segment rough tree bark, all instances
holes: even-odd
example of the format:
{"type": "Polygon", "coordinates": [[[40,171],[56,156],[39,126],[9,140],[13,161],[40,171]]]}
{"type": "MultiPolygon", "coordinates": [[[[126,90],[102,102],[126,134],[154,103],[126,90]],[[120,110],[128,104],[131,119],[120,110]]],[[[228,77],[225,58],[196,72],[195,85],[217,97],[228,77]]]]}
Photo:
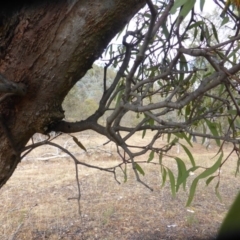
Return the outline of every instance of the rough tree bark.
{"type": "Polygon", "coordinates": [[[17,95],[0,92],[0,188],[5,184],[12,174],[20,160],[21,151],[34,133],[38,132],[45,133],[50,125],[61,120],[64,116],[61,106],[65,96],[73,86],[86,72],[100,55],[109,42],[114,36],[145,3],[145,0],[86,0],[58,1],[49,1],[36,5],[26,5],[8,14],[2,11],[0,17],[0,73],[9,81],[24,84],[27,88],[26,93],[17,95]]]}

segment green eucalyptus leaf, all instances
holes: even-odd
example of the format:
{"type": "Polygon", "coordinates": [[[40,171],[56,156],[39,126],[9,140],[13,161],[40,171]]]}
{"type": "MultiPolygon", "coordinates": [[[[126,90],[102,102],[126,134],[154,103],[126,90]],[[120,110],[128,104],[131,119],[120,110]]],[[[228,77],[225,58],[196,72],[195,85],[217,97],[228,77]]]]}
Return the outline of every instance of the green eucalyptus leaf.
{"type": "Polygon", "coordinates": [[[216,178],[216,176],[213,176],[209,177],[206,181],[206,185],[209,185],[212,180],[216,178]]]}
{"type": "Polygon", "coordinates": [[[190,25],[189,29],[196,28],[197,30],[197,27],[202,25],[203,23],[203,21],[200,21],[196,22],[190,25]]]}
{"type": "MultiPolygon", "coordinates": [[[[217,127],[217,123],[209,121],[208,119],[205,119],[205,121],[207,124],[207,125],[213,136],[218,137],[219,137],[219,135],[217,127]]],[[[219,139],[215,139],[216,142],[219,147],[220,145],[220,141],[219,139]]]]}
{"type": "Polygon", "coordinates": [[[189,195],[186,206],[190,206],[191,203],[194,197],[196,189],[199,179],[200,178],[195,178],[192,183],[190,189],[189,195]]]}
{"type": "Polygon", "coordinates": [[[76,144],[82,149],[87,152],[86,148],[84,146],[76,137],[71,135],[71,136],[76,144]]]}
{"type": "Polygon", "coordinates": [[[205,0],[200,0],[200,10],[203,11],[204,3],[205,5],[205,0]]]}
{"type": "Polygon", "coordinates": [[[135,162],[135,164],[134,162],[135,168],[140,174],[144,176],[145,174],[145,173],[139,164],[135,162]]]}
{"type": "Polygon", "coordinates": [[[162,183],[161,187],[163,187],[165,184],[167,176],[167,171],[163,166],[161,172],[162,170],[162,183]]]}
{"type": "MultiPolygon", "coordinates": [[[[190,190],[190,191],[186,206],[187,205],[188,207],[191,203],[194,197],[196,189],[197,184],[200,179],[205,178],[214,173],[220,167],[223,156],[223,153],[221,153],[218,159],[213,165],[212,167],[208,168],[204,171],[197,177],[194,179],[191,185],[190,190]]],[[[206,180],[208,181],[212,180],[210,179],[211,180],[206,180]]],[[[217,194],[217,191],[216,192],[217,194]]]]}
{"type": "Polygon", "coordinates": [[[117,95],[116,106],[118,106],[119,105],[122,98],[122,97],[124,90],[125,89],[121,90],[120,90],[117,95]]]}
{"type": "Polygon", "coordinates": [[[178,7],[179,8],[180,7],[188,1],[189,0],[176,0],[174,3],[174,4],[170,11],[170,14],[175,14],[178,7]]]}
{"type": "Polygon", "coordinates": [[[181,133],[174,133],[174,135],[181,139],[185,139],[188,144],[192,147],[193,147],[192,143],[191,142],[191,137],[189,134],[189,138],[184,132],[179,132],[181,133]]]}
{"type": "Polygon", "coordinates": [[[217,161],[209,168],[208,168],[204,171],[197,177],[200,179],[205,178],[211,175],[212,174],[217,171],[217,170],[220,166],[222,161],[223,155],[222,151],[217,161]]]}
{"type": "Polygon", "coordinates": [[[221,25],[222,26],[229,22],[229,17],[227,16],[223,18],[221,25]]]}
{"type": "Polygon", "coordinates": [[[180,144],[188,156],[191,162],[193,167],[196,166],[194,159],[194,158],[191,152],[185,145],[181,144],[180,144]]]}
{"type": "Polygon", "coordinates": [[[173,197],[177,196],[176,195],[175,180],[174,176],[172,171],[168,168],[167,170],[168,170],[169,179],[170,181],[171,189],[173,197]]]}
{"type": "Polygon", "coordinates": [[[201,167],[197,166],[194,166],[196,167],[193,167],[189,169],[184,173],[183,174],[181,178],[179,178],[178,183],[179,187],[183,182],[185,182],[188,177],[190,176],[190,172],[194,172],[195,171],[199,168],[201,167]]]}
{"type": "Polygon", "coordinates": [[[159,165],[162,165],[162,162],[163,154],[164,153],[160,152],[159,157],[159,165]]]}
{"type": "Polygon", "coordinates": [[[167,39],[169,36],[169,31],[167,25],[166,27],[166,23],[167,22],[163,23],[162,29],[163,33],[167,39]]]}
{"type": "Polygon", "coordinates": [[[218,43],[219,43],[219,40],[216,28],[214,24],[212,22],[211,24],[214,36],[218,43]]]}
{"type": "Polygon", "coordinates": [[[171,137],[171,133],[168,133],[167,136],[167,141],[169,144],[171,137]]]}
{"type": "Polygon", "coordinates": [[[240,164],[240,157],[238,157],[236,170],[235,174],[235,178],[239,172],[240,164]]]}
{"type": "Polygon", "coordinates": [[[127,182],[127,164],[125,164],[124,173],[124,182],[127,182]]]}
{"type": "Polygon", "coordinates": [[[178,170],[178,174],[176,186],[176,193],[179,190],[180,184],[183,184],[183,187],[185,191],[186,184],[186,180],[188,175],[187,173],[186,166],[182,159],[181,159],[177,157],[175,159],[177,163],[178,170]],[[182,177],[185,176],[185,178],[182,177]]]}
{"type": "Polygon", "coordinates": [[[150,126],[154,126],[154,119],[150,118],[148,122],[150,126]]]}
{"type": "Polygon", "coordinates": [[[149,155],[148,162],[147,160],[148,163],[152,161],[154,158],[154,151],[152,150],[149,155]]]}
{"type": "Polygon", "coordinates": [[[186,117],[190,115],[191,109],[191,108],[190,104],[188,104],[185,109],[185,115],[186,117]]]}
{"type": "Polygon", "coordinates": [[[142,132],[142,140],[145,136],[146,134],[146,130],[145,128],[142,132]]]}
{"type": "Polygon", "coordinates": [[[220,181],[218,181],[217,185],[215,187],[215,193],[219,200],[222,202],[222,198],[219,192],[219,187],[220,181]]]}
{"type": "Polygon", "coordinates": [[[193,8],[195,4],[196,0],[188,0],[183,6],[183,7],[180,12],[180,16],[183,17],[183,20],[193,8]]]}

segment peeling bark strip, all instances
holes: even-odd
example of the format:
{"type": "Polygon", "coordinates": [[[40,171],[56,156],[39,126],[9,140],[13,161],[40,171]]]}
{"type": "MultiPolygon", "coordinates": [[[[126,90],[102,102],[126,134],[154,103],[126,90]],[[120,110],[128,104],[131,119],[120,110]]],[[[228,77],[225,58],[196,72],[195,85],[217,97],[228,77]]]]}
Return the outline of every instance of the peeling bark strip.
{"type": "MultiPolygon", "coordinates": [[[[23,96],[13,96],[5,98],[0,104],[1,123],[0,128],[0,188],[5,184],[14,171],[19,161],[21,152],[31,136],[36,132],[45,132],[50,124],[63,118],[64,115],[61,106],[63,99],[72,87],[86,72],[100,55],[109,42],[114,36],[145,3],[145,0],[72,0],[70,1],[44,1],[39,5],[27,5],[8,15],[0,11],[0,72],[8,79],[13,79],[17,83],[21,83],[27,86],[27,93],[23,96]]],[[[4,95],[0,94],[0,98],[4,95]]]]}

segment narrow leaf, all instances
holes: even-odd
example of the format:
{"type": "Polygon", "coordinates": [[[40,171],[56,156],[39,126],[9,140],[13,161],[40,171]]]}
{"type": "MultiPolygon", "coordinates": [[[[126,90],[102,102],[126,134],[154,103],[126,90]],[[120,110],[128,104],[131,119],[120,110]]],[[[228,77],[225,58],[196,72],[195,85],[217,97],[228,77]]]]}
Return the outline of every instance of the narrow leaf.
{"type": "Polygon", "coordinates": [[[143,129],[142,136],[142,140],[144,138],[146,133],[146,128],[144,131],[143,129]]]}
{"type": "Polygon", "coordinates": [[[238,157],[236,170],[235,174],[235,178],[239,172],[240,164],[240,158],[238,157]]]}
{"type": "Polygon", "coordinates": [[[222,22],[221,25],[222,26],[229,22],[229,17],[227,16],[225,17],[224,17],[222,22]]]}
{"type": "Polygon", "coordinates": [[[187,2],[189,0],[176,0],[173,6],[170,11],[170,14],[174,14],[176,12],[177,8],[178,8],[187,2]]]}
{"type": "Polygon", "coordinates": [[[209,177],[206,181],[206,185],[209,185],[210,183],[216,176],[213,176],[209,177]]]}
{"type": "Polygon", "coordinates": [[[182,74],[181,72],[180,75],[179,80],[180,82],[183,81],[185,73],[184,75],[185,70],[186,72],[188,69],[188,64],[186,59],[184,55],[182,54],[180,57],[180,70],[184,71],[183,72],[182,74]]]}
{"type": "Polygon", "coordinates": [[[167,172],[165,168],[163,166],[162,169],[162,183],[161,187],[163,187],[165,184],[167,176],[167,172]]]}
{"type": "Polygon", "coordinates": [[[182,10],[181,8],[180,16],[184,17],[182,18],[184,19],[193,8],[195,4],[196,0],[188,0],[183,6],[182,10]]]}
{"type": "Polygon", "coordinates": [[[195,22],[195,23],[190,25],[189,29],[195,28],[202,25],[203,23],[203,21],[197,21],[199,22],[195,22]]]}
{"type": "MultiPolygon", "coordinates": [[[[191,203],[193,199],[196,189],[197,184],[200,179],[205,178],[214,173],[219,167],[221,163],[223,157],[223,153],[222,152],[218,159],[213,165],[213,166],[207,169],[197,177],[194,179],[190,188],[190,191],[187,203],[186,205],[189,206],[191,203]]],[[[206,180],[210,182],[211,180],[212,179],[208,180],[206,180]]],[[[215,187],[216,195],[217,193],[216,189],[215,187]]]]}
{"type": "MultiPolygon", "coordinates": [[[[218,131],[217,128],[217,124],[212,122],[207,119],[205,119],[205,121],[207,125],[213,136],[218,137],[219,137],[218,131]]],[[[219,147],[220,145],[220,141],[219,139],[215,139],[216,142],[219,147]]]]}
{"type": "Polygon", "coordinates": [[[171,134],[172,133],[168,133],[167,138],[167,142],[169,143],[170,142],[171,134]]]}
{"type": "Polygon", "coordinates": [[[200,10],[203,11],[204,3],[205,5],[205,0],[201,0],[200,3],[200,10]]]}
{"type": "Polygon", "coordinates": [[[233,51],[231,51],[227,58],[229,59],[233,57],[234,56],[236,56],[236,53],[240,51],[239,50],[240,46],[236,47],[233,51]]]}
{"type": "Polygon", "coordinates": [[[139,164],[135,162],[135,168],[140,174],[144,176],[145,174],[145,173],[139,164]]]}
{"type": "Polygon", "coordinates": [[[154,119],[150,118],[148,122],[150,126],[154,126],[154,119]]]}
{"type": "Polygon", "coordinates": [[[174,145],[178,143],[179,141],[179,139],[178,138],[174,138],[171,142],[170,144],[174,145]]]}
{"type": "Polygon", "coordinates": [[[86,148],[85,148],[81,142],[74,136],[71,135],[75,143],[82,149],[87,152],[86,148]]]}
{"type": "Polygon", "coordinates": [[[196,28],[194,28],[194,32],[193,36],[192,45],[194,43],[198,33],[198,29],[196,28]]]}
{"type": "Polygon", "coordinates": [[[120,102],[120,101],[122,98],[123,90],[119,91],[119,93],[117,95],[116,106],[118,106],[120,102]]]}
{"type": "Polygon", "coordinates": [[[175,159],[177,163],[178,171],[178,176],[176,186],[176,193],[179,189],[180,185],[180,180],[183,185],[184,191],[185,189],[187,176],[188,176],[185,164],[180,158],[176,157],[175,159]],[[184,180],[183,176],[186,176],[184,180]]]}
{"type": "Polygon", "coordinates": [[[214,24],[212,23],[211,23],[214,36],[218,43],[219,43],[219,41],[217,31],[214,24]]]}
{"type": "Polygon", "coordinates": [[[159,157],[159,165],[163,164],[162,163],[162,160],[163,154],[164,153],[160,152],[159,157]]]}
{"type": "Polygon", "coordinates": [[[189,116],[191,111],[191,107],[190,104],[188,104],[185,109],[185,115],[188,116],[189,116]]]}
{"type": "Polygon", "coordinates": [[[125,164],[124,175],[124,183],[127,182],[127,164],[125,164]]]}
{"type": "Polygon", "coordinates": [[[169,36],[169,32],[168,29],[166,25],[166,24],[165,22],[162,26],[162,31],[166,38],[170,37],[169,36]]]}
{"type": "Polygon", "coordinates": [[[199,179],[197,178],[195,178],[192,183],[190,189],[190,191],[188,199],[186,206],[189,206],[191,203],[194,197],[196,189],[196,187],[198,183],[199,179]]]}
{"type": "Polygon", "coordinates": [[[220,182],[219,180],[215,188],[215,193],[219,200],[222,202],[222,198],[219,192],[219,186],[220,182]]]}
{"type": "Polygon", "coordinates": [[[175,179],[173,174],[171,170],[169,168],[168,170],[167,168],[169,177],[171,188],[171,189],[173,197],[177,196],[176,195],[175,183],[175,179]]]}
{"type": "Polygon", "coordinates": [[[154,151],[152,150],[149,155],[148,162],[147,160],[148,163],[152,161],[154,158],[154,151]]]}
{"type": "Polygon", "coordinates": [[[180,144],[188,156],[191,162],[193,167],[196,166],[193,155],[192,155],[190,151],[185,145],[181,144],[180,144]]]}
{"type": "Polygon", "coordinates": [[[191,141],[191,137],[189,134],[189,138],[184,132],[182,133],[183,137],[192,148],[193,146],[191,141]]]}
{"type": "Polygon", "coordinates": [[[193,147],[192,143],[191,142],[191,136],[187,137],[187,135],[183,132],[179,133],[174,133],[174,135],[181,139],[185,139],[190,146],[193,147]]]}
{"type": "Polygon", "coordinates": [[[221,153],[221,154],[216,162],[214,163],[212,167],[208,168],[197,177],[200,179],[205,178],[214,173],[219,168],[223,157],[223,153],[221,153]]]}
{"type": "Polygon", "coordinates": [[[187,181],[185,180],[189,177],[190,173],[191,172],[192,172],[196,171],[199,167],[200,166],[196,166],[194,167],[193,167],[189,169],[184,173],[183,173],[182,177],[178,180],[178,184],[180,185],[185,181],[187,181]]]}

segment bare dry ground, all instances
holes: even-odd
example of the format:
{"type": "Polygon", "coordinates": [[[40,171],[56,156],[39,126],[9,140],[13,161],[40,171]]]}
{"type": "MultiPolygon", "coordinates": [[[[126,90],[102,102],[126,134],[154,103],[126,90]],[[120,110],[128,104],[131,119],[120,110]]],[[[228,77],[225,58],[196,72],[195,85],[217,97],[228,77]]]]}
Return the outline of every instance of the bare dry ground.
{"type": "MultiPolygon", "coordinates": [[[[75,169],[72,160],[63,153],[49,146],[45,146],[35,150],[23,160],[10,180],[0,191],[0,240],[59,239],[94,239],[145,240],[168,239],[214,239],[221,223],[230,205],[240,189],[239,175],[235,177],[236,159],[234,155],[223,168],[222,173],[220,191],[222,198],[221,203],[215,195],[214,189],[216,182],[207,187],[204,180],[199,184],[194,201],[190,207],[185,207],[188,191],[180,190],[175,198],[172,197],[169,182],[161,188],[161,177],[158,166],[149,165],[142,166],[145,170],[144,181],[153,188],[153,192],[136,182],[130,168],[128,172],[129,178],[127,182],[123,183],[123,177],[119,170],[118,179],[122,182],[119,186],[111,174],[97,170],[79,166],[79,175],[81,187],[81,217],[78,213],[78,205],[76,199],[71,199],[77,196],[77,187],[75,179],[75,169]]],[[[116,153],[113,145],[101,146],[105,139],[100,136],[89,133],[89,135],[78,135],[79,140],[89,149],[87,155],[73,143],[68,136],[62,136],[57,142],[76,154],[77,158],[84,162],[104,166],[112,166],[118,164],[120,160],[116,153]]],[[[207,167],[213,164],[212,158],[218,149],[213,145],[208,151],[202,144],[196,143],[193,151],[196,158],[196,162],[207,167]]],[[[171,159],[167,159],[168,165],[176,173],[176,167],[171,159]]],[[[178,155],[188,163],[189,161],[181,148],[178,155]]],[[[140,143],[142,137],[138,136],[131,140],[136,144],[140,143]]],[[[147,156],[141,156],[139,160],[147,160],[147,156]]],[[[230,146],[225,149],[226,155],[230,150],[230,146]]],[[[176,153],[177,149],[173,148],[172,154],[176,153]]],[[[187,185],[189,190],[191,180],[187,185]]],[[[196,174],[190,177],[195,179],[196,174]]],[[[151,137],[147,135],[146,140],[151,137]]]]}

